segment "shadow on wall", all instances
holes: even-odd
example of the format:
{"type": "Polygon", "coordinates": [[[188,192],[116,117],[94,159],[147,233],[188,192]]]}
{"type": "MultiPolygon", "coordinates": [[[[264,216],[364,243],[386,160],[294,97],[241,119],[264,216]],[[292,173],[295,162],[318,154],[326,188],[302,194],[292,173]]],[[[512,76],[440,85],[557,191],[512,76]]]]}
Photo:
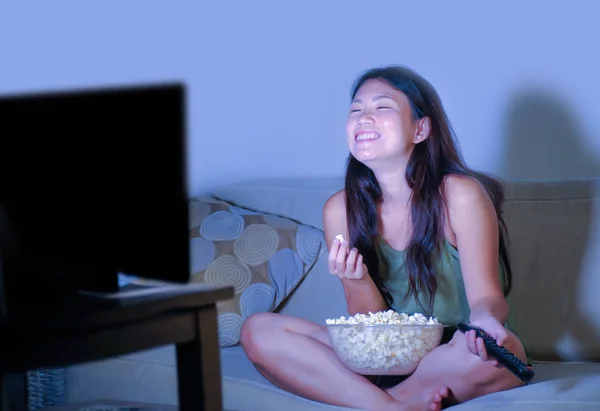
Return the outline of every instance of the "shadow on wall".
{"type": "Polygon", "coordinates": [[[506,114],[507,122],[505,133],[507,139],[505,164],[501,173],[504,178],[510,180],[552,180],[600,177],[600,153],[594,153],[585,145],[586,137],[578,124],[577,114],[570,109],[562,97],[554,93],[540,89],[532,89],[518,93],[513,99],[506,114]]]}
{"type": "MultiPolygon", "coordinates": [[[[593,324],[584,312],[583,307],[592,304],[589,293],[581,292],[594,284],[594,272],[600,265],[600,259],[593,256],[600,245],[599,237],[596,232],[600,226],[599,193],[592,192],[599,186],[583,181],[570,201],[553,201],[547,197],[543,199],[524,198],[507,205],[507,222],[511,244],[511,255],[514,269],[513,308],[511,316],[522,317],[521,326],[527,325],[522,331],[524,343],[535,341],[538,348],[532,355],[539,360],[569,360],[600,359],[600,323],[593,324]],[[547,326],[557,322],[564,325],[558,326],[547,326]]],[[[503,176],[504,180],[555,180],[600,178],[600,156],[585,146],[586,137],[578,126],[576,113],[570,112],[564,100],[552,93],[536,90],[519,93],[513,100],[507,112],[507,147],[503,176]]]]}

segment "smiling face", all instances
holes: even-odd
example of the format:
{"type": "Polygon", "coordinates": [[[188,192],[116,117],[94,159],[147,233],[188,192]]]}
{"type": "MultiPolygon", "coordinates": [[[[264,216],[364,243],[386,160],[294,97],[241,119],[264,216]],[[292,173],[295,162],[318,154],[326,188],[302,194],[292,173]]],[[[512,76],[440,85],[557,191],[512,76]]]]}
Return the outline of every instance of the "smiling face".
{"type": "Polygon", "coordinates": [[[346,129],[349,148],[353,156],[360,162],[367,163],[379,160],[396,159],[400,160],[408,158],[415,145],[427,137],[428,130],[424,129],[425,122],[414,118],[411,105],[406,95],[383,81],[375,79],[366,81],[358,90],[350,106],[350,111],[347,121],[346,129]]]}

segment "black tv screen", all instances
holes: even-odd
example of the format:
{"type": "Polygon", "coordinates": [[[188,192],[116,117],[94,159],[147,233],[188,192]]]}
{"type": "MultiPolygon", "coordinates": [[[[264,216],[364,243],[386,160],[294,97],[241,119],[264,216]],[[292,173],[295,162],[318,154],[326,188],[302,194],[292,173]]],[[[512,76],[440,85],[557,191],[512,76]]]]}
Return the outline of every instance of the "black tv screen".
{"type": "Polygon", "coordinates": [[[175,282],[185,282],[189,278],[185,90],[182,84],[169,83],[96,88],[0,96],[0,248],[5,297],[9,300],[31,300],[58,299],[80,290],[110,292],[117,290],[117,272],[175,282]]]}

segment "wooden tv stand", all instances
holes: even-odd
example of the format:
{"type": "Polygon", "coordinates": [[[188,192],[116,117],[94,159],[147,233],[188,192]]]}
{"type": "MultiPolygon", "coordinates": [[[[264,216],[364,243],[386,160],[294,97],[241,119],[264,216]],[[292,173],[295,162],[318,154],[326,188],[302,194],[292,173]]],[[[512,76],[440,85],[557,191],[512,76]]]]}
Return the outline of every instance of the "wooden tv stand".
{"type": "Polygon", "coordinates": [[[0,352],[0,410],[5,411],[27,411],[26,371],[39,368],[62,366],[99,360],[175,343],[178,384],[179,410],[184,411],[222,411],[222,397],[216,302],[234,297],[233,287],[212,287],[201,284],[187,284],[153,291],[133,292],[129,294],[117,294],[100,298],[85,296],[72,301],[55,311],[38,313],[0,322],[0,333],[4,347],[0,352]]]}

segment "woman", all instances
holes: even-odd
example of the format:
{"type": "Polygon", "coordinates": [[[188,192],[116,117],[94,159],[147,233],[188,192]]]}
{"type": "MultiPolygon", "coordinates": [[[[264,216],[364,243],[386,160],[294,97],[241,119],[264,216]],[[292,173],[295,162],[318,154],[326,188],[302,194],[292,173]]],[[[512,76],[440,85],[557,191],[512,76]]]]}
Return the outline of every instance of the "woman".
{"type": "MultiPolygon", "coordinates": [[[[508,305],[505,298],[510,289],[511,272],[505,240],[505,228],[500,209],[503,198],[502,186],[491,178],[468,169],[461,159],[441,101],[431,84],[403,66],[367,70],[354,85],[346,130],[350,153],[344,189],[328,199],[323,210],[325,236],[329,247],[329,270],[341,278],[350,314],[374,312],[391,308],[399,312],[419,312],[435,316],[447,326],[462,321],[480,326],[521,359],[526,362],[524,349],[518,338],[504,327],[508,314],[508,305]],[[340,242],[336,237],[339,233],[349,240],[340,242]]],[[[407,378],[371,379],[349,371],[335,356],[324,327],[299,319],[271,313],[261,313],[248,318],[242,329],[242,345],[250,360],[265,377],[281,388],[310,399],[336,405],[371,410],[440,410],[445,403],[459,403],[486,394],[519,386],[519,380],[487,355],[483,342],[471,333],[454,332],[422,360],[415,372],[407,378]]]]}

